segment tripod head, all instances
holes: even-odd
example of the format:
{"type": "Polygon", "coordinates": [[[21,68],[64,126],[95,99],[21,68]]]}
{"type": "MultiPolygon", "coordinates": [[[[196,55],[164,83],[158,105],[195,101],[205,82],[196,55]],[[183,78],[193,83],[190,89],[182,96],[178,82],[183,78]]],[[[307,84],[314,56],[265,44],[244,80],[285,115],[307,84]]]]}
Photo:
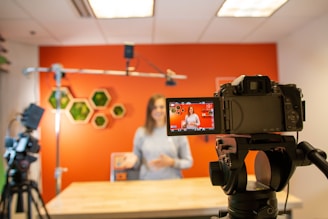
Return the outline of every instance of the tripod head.
{"type": "Polygon", "coordinates": [[[27,131],[19,134],[17,139],[10,141],[7,138],[6,146],[6,150],[3,157],[7,160],[8,167],[7,172],[7,180],[15,184],[23,182],[27,180],[29,168],[31,163],[38,159],[30,154],[33,153],[38,153],[40,149],[40,145],[38,144],[38,140],[32,136],[30,131],[28,129],[27,131]],[[10,143],[7,142],[12,142],[10,143]]]}
{"type": "Polygon", "coordinates": [[[315,149],[308,142],[303,142],[296,144],[294,137],[275,134],[252,134],[250,135],[229,135],[217,138],[216,145],[216,150],[219,160],[210,163],[210,175],[211,181],[214,186],[221,186],[224,191],[228,196],[228,208],[229,218],[238,219],[259,219],[264,218],[271,219],[275,219],[278,214],[277,201],[275,193],[282,190],[286,185],[294,172],[297,166],[305,166],[314,163],[328,177],[328,164],[325,160],[327,156],[323,151],[315,149]],[[248,177],[244,160],[250,150],[258,151],[255,161],[255,181],[248,181],[248,177]]]}

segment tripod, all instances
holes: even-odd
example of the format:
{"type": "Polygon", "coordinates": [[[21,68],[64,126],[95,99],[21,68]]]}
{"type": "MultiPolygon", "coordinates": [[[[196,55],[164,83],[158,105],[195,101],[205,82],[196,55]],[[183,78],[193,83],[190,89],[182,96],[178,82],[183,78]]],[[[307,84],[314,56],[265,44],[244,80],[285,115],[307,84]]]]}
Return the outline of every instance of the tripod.
{"type": "Polygon", "coordinates": [[[11,206],[13,197],[16,193],[17,199],[16,212],[20,213],[24,211],[23,194],[27,194],[27,219],[32,219],[32,201],[34,205],[40,219],[44,218],[43,217],[40,212],[40,209],[37,200],[33,196],[33,190],[37,193],[38,198],[41,203],[46,215],[46,218],[51,219],[48,213],[41,195],[36,182],[31,180],[25,180],[21,182],[15,183],[17,182],[9,182],[7,173],[7,180],[2,192],[0,204],[1,213],[0,214],[0,219],[11,219],[11,206]]]}
{"type": "MultiPolygon", "coordinates": [[[[254,134],[246,136],[237,135],[235,136],[231,135],[217,139],[216,151],[220,161],[210,162],[210,175],[212,184],[216,186],[221,186],[228,198],[228,210],[223,213],[224,218],[231,219],[276,219],[279,213],[277,203],[276,192],[281,191],[288,183],[297,166],[305,166],[314,164],[328,177],[328,166],[326,153],[318,149],[313,148],[310,144],[306,142],[296,143],[293,136],[285,136],[277,134],[254,134]],[[254,150],[258,151],[255,162],[255,171],[256,181],[251,184],[247,179],[247,172],[244,160],[249,150],[254,150]]],[[[222,218],[220,214],[218,218],[222,218]]]]}

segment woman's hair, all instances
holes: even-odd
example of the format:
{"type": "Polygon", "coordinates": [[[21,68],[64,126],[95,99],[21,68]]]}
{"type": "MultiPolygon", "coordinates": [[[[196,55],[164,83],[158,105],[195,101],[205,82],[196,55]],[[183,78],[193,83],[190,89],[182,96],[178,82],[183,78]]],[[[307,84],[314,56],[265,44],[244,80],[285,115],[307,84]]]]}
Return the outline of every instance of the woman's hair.
{"type": "Polygon", "coordinates": [[[154,94],[149,98],[146,110],[146,118],[144,126],[147,134],[152,134],[153,131],[155,127],[156,123],[151,114],[152,114],[156,100],[161,99],[165,99],[165,96],[161,94],[154,94]]]}
{"type": "Polygon", "coordinates": [[[190,107],[189,105],[187,114],[190,115],[191,115],[190,110],[191,109],[192,109],[194,114],[194,109],[191,105],[190,107]]]}

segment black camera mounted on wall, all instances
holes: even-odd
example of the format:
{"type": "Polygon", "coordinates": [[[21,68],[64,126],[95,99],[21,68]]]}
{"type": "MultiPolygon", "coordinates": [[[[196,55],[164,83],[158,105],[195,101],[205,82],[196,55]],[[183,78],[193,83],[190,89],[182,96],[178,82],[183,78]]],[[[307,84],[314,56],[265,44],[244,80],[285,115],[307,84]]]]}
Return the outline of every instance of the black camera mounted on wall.
{"type": "Polygon", "coordinates": [[[328,164],[326,160],[326,153],[313,147],[307,142],[297,143],[294,136],[280,135],[284,132],[298,132],[302,130],[305,119],[305,105],[301,90],[294,84],[283,85],[270,80],[269,76],[248,76],[242,75],[230,83],[221,85],[220,90],[214,94],[214,97],[180,98],[167,98],[166,102],[167,116],[167,132],[169,136],[184,135],[218,134],[215,147],[218,157],[218,161],[210,162],[209,168],[211,181],[214,186],[221,186],[228,198],[228,210],[217,216],[233,219],[276,219],[279,213],[277,202],[276,193],[282,190],[288,183],[297,166],[304,166],[314,164],[328,177],[328,164]],[[183,119],[183,112],[178,110],[188,106],[201,107],[208,112],[206,116],[207,124],[193,129],[186,129],[179,125],[179,119],[183,119]],[[257,151],[255,162],[255,180],[248,180],[246,166],[244,161],[249,151],[257,151]]]}

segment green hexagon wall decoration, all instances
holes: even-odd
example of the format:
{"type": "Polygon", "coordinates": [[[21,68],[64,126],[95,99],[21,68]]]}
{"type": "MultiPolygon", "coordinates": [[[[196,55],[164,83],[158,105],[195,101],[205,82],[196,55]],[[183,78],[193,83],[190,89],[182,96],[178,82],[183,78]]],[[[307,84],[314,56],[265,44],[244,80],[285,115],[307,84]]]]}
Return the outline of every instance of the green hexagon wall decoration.
{"type": "Polygon", "coordinates": [[[66,112],[69,119],[74,123],[88,123],[94,112],[94,110],[90,105],[87,99],[81,98],[76,98],[72,100],[66,112]]]}
{"type": "Polygon", "coordinates": [[[105,89],[97,89],[93,91],[89,99],[90,99],[90,102],[94,109],[102,109],[106,108],[109,104],[111,100],[111,96],[107,90],[105,89]]]}
{"type": "MultiPolygon", "coordinates": [[[[61,87],[60,90],[61,94],[60,105],[60,109],[66,109],[66,108],[69,104],[71,100],[72,102],[73,97],[70,91],[67,87],[61,87]]],[[[57,101],[56,96],[57,88],[53,88],[51,93],[48,99],[48,101],[54,110],[55,109],[57,108],[57,101]]]]}
{"type": "Polygon", "coordinates": [[[124,117],[125,113],[126,115],[126,110],[123,104],[117,103],[119,104],[116,104],[112,107],[110,113],[111,111],[112,116],[115,118],[120,118],[124,117]]]}
{"type": "Polygon", "coordinates": [[[93,116],[92,121],[92,123],[95,128],[100,129],[106,128],[109,122],[107,116],[103,113],[97,113],[93,116]]]}

